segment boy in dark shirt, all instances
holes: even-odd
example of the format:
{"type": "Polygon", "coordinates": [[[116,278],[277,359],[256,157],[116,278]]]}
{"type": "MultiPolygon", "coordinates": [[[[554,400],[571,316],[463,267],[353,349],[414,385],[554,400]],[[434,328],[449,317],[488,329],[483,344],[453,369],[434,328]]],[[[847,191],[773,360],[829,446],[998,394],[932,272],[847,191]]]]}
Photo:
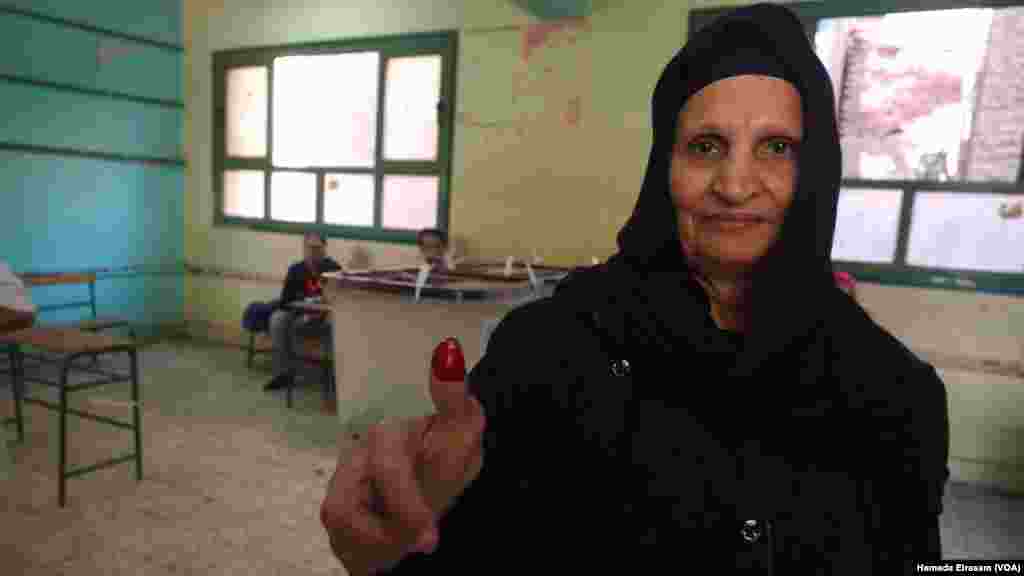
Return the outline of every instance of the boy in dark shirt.
{"type": "Polygon", "coordinates": [[[322,284],[321,273],[335,271],[341,269],[337,262],[326,256],[326,237],[315,233],[306,233],[303,238],[304,259],[294,263],[289,267],[280,299],[280,306],[270,317],[270,332],[273,344],[273,378],[265,386],[266,391],[287,387],[294,377],[294,368],[291,364],[298,340],[310,336],[319,337],[325,349],[325,353],[329,353],[331,344],[331,329],[324,314],[313,314],[292,310],[288,305],[296,301],[322,297],[322,284]]]}

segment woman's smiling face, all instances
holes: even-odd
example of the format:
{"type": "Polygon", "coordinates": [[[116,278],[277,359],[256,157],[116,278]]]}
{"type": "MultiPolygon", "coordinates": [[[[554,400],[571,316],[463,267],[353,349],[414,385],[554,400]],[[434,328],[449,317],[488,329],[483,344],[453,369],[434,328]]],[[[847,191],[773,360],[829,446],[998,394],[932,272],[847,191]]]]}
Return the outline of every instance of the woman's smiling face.
{"type": "Polygon", "coordinates": [[[743,273],[766,253],[778,236],[785,214],[793,199],[798,173],[797,157],[803,133],[801,98],[796,88],[787,81],[768,76],[744,75],[719,80],[707,86],[688,99],[679,114],[670,170],[670,187],[683,249],[696,264],[727,273],[743,273]]]}

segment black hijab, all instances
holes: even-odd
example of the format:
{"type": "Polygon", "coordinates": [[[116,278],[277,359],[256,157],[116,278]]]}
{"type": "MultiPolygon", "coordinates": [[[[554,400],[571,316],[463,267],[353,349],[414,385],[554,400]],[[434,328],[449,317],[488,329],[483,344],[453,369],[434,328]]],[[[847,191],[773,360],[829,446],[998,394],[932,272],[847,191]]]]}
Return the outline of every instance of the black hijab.
{"type": "MultiPolygon", "coordinates": [[[[784,6],[760,4],[734,10],[694,34],[663,70],[652,98],[653,143],[639,198],[631,217],[618,234],[618,252],[608,263],[608,271],[621,273],[639,283],[635,290],[644,295],[647,320],[661,325],[665,338],[701,347],[712,337],[706,331],[696,330],[695,313],[707,316],[707,299],[694,289],[690,267],[681,249],[676,214],[669,192],[669,168],[679,114],[688,98],[716,80],[744,74],[761,74],[781,78],[793,84],[801,95],[805,134],[798,158],[798,176],[794,197],[773,248],[756,264],[751,283],[751,309],[746,338],[748,347],[761,356],[775,352],[812,331],[820,322],[835,291],[830,257],[842,169],[832,83],[799,19],[784,6]],[[687,287],[697,300],[698,309],[693,311],[679,289],[687,287]]],[[[749,358],[748,367],[757,364],[757,358],[749,358]]],[[[633,313],[644,314],[636,306],[633,313]]]]}

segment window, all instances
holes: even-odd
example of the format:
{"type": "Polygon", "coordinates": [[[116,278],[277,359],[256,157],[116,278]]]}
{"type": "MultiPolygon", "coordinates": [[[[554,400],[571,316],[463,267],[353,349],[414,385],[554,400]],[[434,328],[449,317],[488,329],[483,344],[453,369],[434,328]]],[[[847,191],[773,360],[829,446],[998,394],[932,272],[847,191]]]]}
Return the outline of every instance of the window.
{"type": "MultiPolygon", "coordinates": [[[[1024,2],[936,0],[927,11],[893,0],[881,0],[864,9],[807,2],[793,5],[833,82],[843,159],[843,172],[832,257],[838,268],[863,279],[883,283],[951,287],[1024,294],[1024,221],[1020,211],[1024,195],[1024,86],[1018,79],[1024,63],[1024,2]]],[[[729,9],[718,8],[691,12],[690,29],[705,25],[729,9]]]]}
{"type": "Polygon", "coordinates": [[[896,254],[899,226],[900,210],[904,195],[902,190],[898,189],[841,188],[837,213],[835,236],[832,252],[833,259],[840,260],[880,263],[892,262],[896,254]]]}
{"type": "Polygon", "coordinates": [[[214,54],[214,179],[216,224],[289,232],[315,230],[346,238],[415,243],[415,232],[422,228],[447,228],[453,107],[455,35],[442,33],[292,46],[225,51],[214,54]]]}

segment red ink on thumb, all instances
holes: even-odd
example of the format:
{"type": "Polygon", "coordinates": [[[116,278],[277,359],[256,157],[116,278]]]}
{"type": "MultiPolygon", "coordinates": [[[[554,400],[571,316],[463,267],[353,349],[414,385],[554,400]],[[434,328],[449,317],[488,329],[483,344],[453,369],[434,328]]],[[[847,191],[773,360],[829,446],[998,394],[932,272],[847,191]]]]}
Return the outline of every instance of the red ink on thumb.
{"type": "Polygon", "coordinates": [[[432,358],[432,373],[439,381],[460,381],[465,379],[465,362],[461,347],[455,338],[447,338],[435,348],[432,358]]]}

